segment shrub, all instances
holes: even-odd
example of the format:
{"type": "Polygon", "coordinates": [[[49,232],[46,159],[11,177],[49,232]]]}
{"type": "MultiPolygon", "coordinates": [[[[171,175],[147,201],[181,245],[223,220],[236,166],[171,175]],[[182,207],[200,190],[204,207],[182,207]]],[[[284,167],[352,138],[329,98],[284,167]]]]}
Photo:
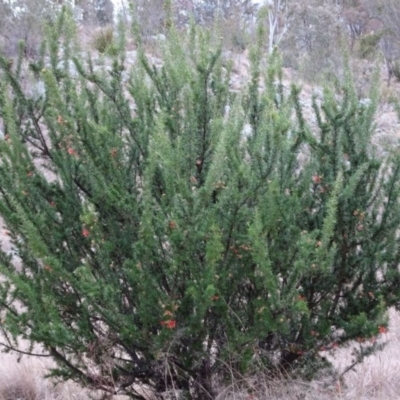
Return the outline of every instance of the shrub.
{"type": "Polygon", "coordinates": [[[360,105],[349,75],[339,95],[326,90],[322,104],[313,101],[317,125],[313,130],[304,119],[296,86],[287,93],[282,87],[279,55],[273,54],[264,66],[262,28],[251,55],[251,79],[240,95],[229,91],[230,75],[221,58],[221,48],[214,48],[212,34],[192,28],[188,36],[178,34],[170,24],[161,67],[155,67],[141,50],[128,81],[123,81],[123,52],[113,59],[112,70],[105,74],[94,71],[91,59],[72,58],[81,76],[74,80],[66,67],[72,52],[68,40],[68,26],[62,16],[41,60],[31,66],[36,76],[46,83],[46,95],[35,101],[24,96],[20,84],[19,63],[11,67],[3,56],[0,61],[5,76],[0,87],[0,116],[4,122],[5,139],[0,143],[0,212],[22,267],[16,268],[11,255],[0,252],[2,328],[9,340],[3,344],[9,349],[17,348],[19,336],[42,347],[58,364],[51,374],[111,393],[124,393],[135,399],[145,398],[138,387],[152,389],[157,395],[172,390],[190,399],[215,399],[215,384],[233,371],[244,373],[262,366],[271,373],[297,373],[310,377],[326,364],[319,352],[359,340],[354,363],[378,348],[376,340],[366,341],[387,330],[386,308],[399,303],[399,160],[396,155],[386,160],[377,159],[370,146],[377,95],[374,85],[368,105],[360,105]],[[57,47],[63,43],[62,61],[57,47]],[[51,60],[51,66],[44,68],[45,60],[51,60]]]}
{"type": "Polygon", "coordinates": [[[113,47],[114,43],[114,39],[113,28],[109,26],[98,30],[94,35],[93,40],[93,46],[98,52],[102,54],[106,53],[106,51],[113,47]]]}
{"type": "Polygon", "coordinates": [[[392,71],[393,75],[396,79],[396,80],[400,82],[400,62],[398,61],[397,61],[393,63],[392,71]]]}
{"type": "Polygon", "coordinates": [[[377,49],[380,42],[384,33],[385,32],[377,32],[379,33],[374,33],[368,34],[362,37],[360,41],[359,50],[360,57],[364,58],[368,58],[376,54],[377,49]]]}

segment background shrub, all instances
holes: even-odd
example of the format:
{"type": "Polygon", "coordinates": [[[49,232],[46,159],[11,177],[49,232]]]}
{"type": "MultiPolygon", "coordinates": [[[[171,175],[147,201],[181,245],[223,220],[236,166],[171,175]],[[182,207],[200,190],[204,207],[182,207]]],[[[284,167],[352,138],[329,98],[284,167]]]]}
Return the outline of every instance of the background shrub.
{"type": "Polygon", "coordinates": [[[103,54],[113,46],[114,40],[113,28],[110,25],[109,27],[103,28],[99,30],[94,34],[93,41],[93,46],[99,53],[103,54]]]}

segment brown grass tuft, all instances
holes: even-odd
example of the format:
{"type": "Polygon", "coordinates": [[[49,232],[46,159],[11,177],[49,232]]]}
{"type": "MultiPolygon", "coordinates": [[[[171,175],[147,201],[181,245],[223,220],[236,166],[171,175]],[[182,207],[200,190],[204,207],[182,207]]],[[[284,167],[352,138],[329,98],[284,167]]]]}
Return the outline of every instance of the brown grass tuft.
{"type": "Polygon", "coordinates": [[[43,359],[25,357],[18,363],[17,358],[14,354],[6,354],[0,353],[0,400],[89,400],[88,393],[71,382],[56,384],[49,379],[45,379],[44,375],[48,372],[49,362],[43,359]]]}

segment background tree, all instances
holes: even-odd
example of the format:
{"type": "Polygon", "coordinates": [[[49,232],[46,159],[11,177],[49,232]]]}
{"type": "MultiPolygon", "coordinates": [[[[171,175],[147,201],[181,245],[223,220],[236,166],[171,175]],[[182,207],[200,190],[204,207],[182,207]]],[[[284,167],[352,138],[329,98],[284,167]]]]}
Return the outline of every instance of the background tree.
{"type": "Polygon", "coordinates": [[[125,393],[131,398],[144,399],[137,385],[151,389],[160,399],[167,390],[195,399],[216,398],[216,386],[233,375],[263,369],[268,373],[297,373],[310,377],[327,366],[319,351],[354,344],[355,364],[380,347],[371,339],[387,328],[386,308],[399,305],[399,284],[400,162],[396,154],[384,160],[377,158],[370,145],[378,93],[374,84],[368,105],[360,105],[348,72],[339,93],[326,90],[321,104],[314,100],[316,128],[312,129],[303,118],[298,87],[285,92],[281,80],[281,63],[277,53],[264,62],[265,31],[260,27],[251,55],[251,77],[238,95],[229,91],[230,68],[211,33],[193,28],[186,37],[169,24],[161,67],[152,66],[141,47],[128,79],[124,72],[124,35],[119,35],[118,50],[107,64],[113,67],[100,72],[71,45],[72,24],[64,13],[49,38],[41,59],[31,64],[32,78],[44,80],[45,90],[41,98],[26,97],[20,85],[22,58],[12,65],[1,55],[0,113],[5,135],[0,144],[0,211],[14,247],[12,255],[0,251],[0,307],[5,349],[18,351],[20,338],[42,346],[43,352],[57,363],[51,374],[111,393],[125,393]],[[70,75],[70,61],[74,61],[80,77],[70,75]],[[21,261],[16,269],[14,256],[21,261]]]}
{"type": "Polygon", "coordinates": [[[83,23],[89,24],[88,23],[96,25],[103,26],[113,24],[113,18],[114,8],[112,0],[79,0],[76,5],[83,10],[83,23]]]}
{"type": "Polygon", "coordinates": [[[18,52],[18,45],[20,41],[25,41],[25,50],[26,56],[36,56],[39,50],[40,44],[43,38],[43,26],[56,15],[56,3],[46,0],[37,0],[21,1],[17,0],[11,3],[5,0],[0,0],[0,7],[1,14],[0,36],[2,39],[2,51],[11,56],[15,56],[18,52]]]}
{"type": "Polygon", "coordinates": [[[145,39],[146,36],[152,36],[164,32],[164,23],[165,17],[164,0],[136,0],[132,5],[134,12],[134,18],[136,18],[138,23],[140,26],[142,35],[145,39]]]}
{"type": "MultiPolygon", "coordinates": [[[[256,11],[257,7],[252,4],[251,0],[224,0],[220,1],[212,0],[203,1],[189,0],[177,0],[172,3],[172,13],[175,25],[183,30],[188,29],[191,17],[196,23],[204,26],[211,27],[218,21],[220,32],[224,40],[224,48],[229,49],[233,47],[242,50],[247,46],[248,38],[254,32],[256,11]]],[[[134,16],[140,27],[144,37],[155,39],[154,36],[165,33],[165,13],[164,0],[148,1],[150,0],[137,0],[133,2],[134,16]]]]}
{"type": "Polygon", "coordinates": [[[268,40],[268,53],[272,54],[274,47],[280,44],[280,43],[287,32],[290,24],[290,19],[292,12],[291,5],[294,3],[289,0],[269,0],[264,2],[264,6],[267,20],[268,40]]]}
{"type": "Polygon", "coordinates": [[[218,26],[221,31],[221,35],[224,39],[223,45],[225,49],[229,49],[244,50],[251,41],[250,37],[254,36],[256,15],[257,15],[257,7],[252,0],[208,0],[204,1],[192,0],[190,6],[188,16],[192,16],[196,22],[206,26],[211,26],[217,22],[218,26]]]}
{"type": "Polygon", "coordinates": [[[355,1],[347,7],[342,7],[342,12],[341,14],[347,27],[351,40],[351,46],[353,49],[356,40],[366,33],[367,28],[370,17],[368,10],[365,4],[361,1],[355,1]]]}
{"type": "Polygon", "coordinates": [[[83,13],[83,18],[80,22],[84,24],[93,24],[103,26],[109,24],[113,24],[113,4],[111,0],[77,0],[77,2],[49,0],[16,0],[11,2],[7,0],[0,0],[0,47],[3,52],[9,56],[15,57],[18,52],[18,46],[20,41],[24,41],[25,45],[25,55],[32,58],[38,55],[40,45],[44,37],[44,28],[46,24],[55,19],[63,4],[71,9],[76,11],[75,17],[79,19],[81,9],[83,13]]]}
{"type": "Polygon", "coordinates": [[[196,22],[206,24],[212,23],[217,16],[224,18],[229,18],[229,16],[233,15],[240,9],[242,13],[242,18],[247,18],[250,14],[254,15],[255,6],[251,0],[206,0],[202,1],[198,0],[178,0],[176,4],[178,8],[184,8],[191,14],[192,14],[196,22]]]}
{"type": "Polygon", "coordinates": [[[316,79],[325,78],[334,71],[338,72],[338,67],[341,63],[341,41],[347,37],[343,33],[343,27],[339,22],[339,13],[340,9],[327,2],[321,2],[311,0],[305,3],[301,2],[293,5],[290,26],[280,46],[283,52],[285,64],[294,68],[302,72],[302,76],[308,79],[316,79]]]}
{"type": "Polygon", "coordinates": [[[366,6],[368,9],[371,16],[372,17],[381,23],[378,31],[374,34],[379,34],[380,42],[379,40],[380,49],[384,57],[386,66],[388,85],[390,85],[390,81],[394,74],[400,79],[400,69],[399,65],[400,55],[400,47],[399,43],[400,35],[400,30],[399,26],[400,20],[400,5],[395,1],[389,0],[387,1],[380,1],[374,2],[370,1],[366,1],[366,6]]]}

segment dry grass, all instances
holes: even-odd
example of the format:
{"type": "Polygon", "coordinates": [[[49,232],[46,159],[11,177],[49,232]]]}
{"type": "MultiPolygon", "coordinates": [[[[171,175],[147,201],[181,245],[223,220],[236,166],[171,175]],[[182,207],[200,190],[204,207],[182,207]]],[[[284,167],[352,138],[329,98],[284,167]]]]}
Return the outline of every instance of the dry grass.
{"type": "Polygon", "coordinates": [[[400,395],[400,313],[393,310],[390,311],[390,319],[389,332],[381,338],[387,342],[387,344],[383,351],[369,357],[360,365],[354,370],[349,372],[345,377],[346,387],[342,398],[346,399],[375,400],[382,400],[399,399],[400,395]]]}
{"type": "MultiPolygon", "coordinates": [[[[104,398],[102,393],[86,390],[82,388],[73,382],[57,382],[45,377],[52,363],[49,359],[29,357],[25,356],[18,363],[16,354],[8,354],[0,353],[0,400],[100,400],[104,398]]],[[[126,400],[127,396],[114,396],[112,400],[126,400]]]]}
{"type": "MultiPolygon", "coordinates": [[[[400,395],[400,313],[391,309],[389,332],[380,339],[388,343],[384,350],[365,359],[363,363],[345,374],[342,381],[333,382],[329,379],[309,382],[293,380],[289,381],[269,381],[262,375],[235,381],[221,390],[216,400],[312,400],[398,400],[400,395]]],[[[86,400],[99,397],[92,393],[90,398],[88,393],[72,383],[62,383],[56,386],[48,379],[43,378],[50,364],[47,360],[25,357],[19,364],[15,355],[9,354],[0,354],[0,400],[86,400]]],[[[344,370],[351,360],[350,349],[342,349],[332,356],[332,360],[339,372],[344,370]]],[[[127,398],[122,396],[115,396],[113,400],[127,398]]]]}
{"type": "MultiPolygon", "coordinates": [[[[342,380],[334,381],[328,379],[319,381],[306,382],[296,381],[287,381],[263,382],[262,376],[246,382],[246,386],[250,388],[249,393],[245,393],[237,388],[237,383],[226,389],[217,400],[259,400],[263,399],[280,400],[370,400],[396,400],[400,398],[400,313],[390,309],[390,319],[389,332],[379,339],[387,344],[384,350],[368,357],[360,364],[345,374],[342,380]]],[[[351,349],[340,349],[330,358],[340,374],[351,362],[351,349]]]]}
{"type": "Polygon", "coordinates": [[[0,400],[81,400],[89,400],[88,395],[83,390],[72,383],[63,383],[56,386],[49,380],[43,378],[48,370],[48,364],[40,359],[26,358],[22,360],[18,363],[15,355],[9,354],[0,354],[0,400]]]}

